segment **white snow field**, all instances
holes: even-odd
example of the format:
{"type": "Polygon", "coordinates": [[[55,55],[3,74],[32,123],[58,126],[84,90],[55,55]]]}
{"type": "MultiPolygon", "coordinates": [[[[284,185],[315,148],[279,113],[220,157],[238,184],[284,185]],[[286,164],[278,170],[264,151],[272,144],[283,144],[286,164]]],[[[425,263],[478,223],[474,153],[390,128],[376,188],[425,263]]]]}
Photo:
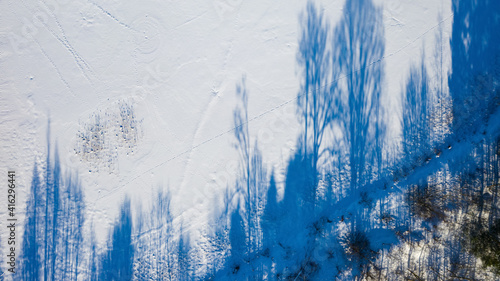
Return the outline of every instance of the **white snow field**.
{"type": "MultiPolygon", "coordinates": [[[[134,216],[141,210],[149,210],[159,189],[169,190],[172,197],[173,224],[190,234],[192,242],[203,238],[201,234],[213,221],[214,213],[221,209],[227,188],[233,188],[239,169],[239,158],[234,131],[233,111],[240,105],[236,87],[245,78],[248,97],[248,127],[252,145],[257,139],[267,171],[273,170],[277,181],[278,197],[283,196],[286,163],[296,148],[295,143],[302,129],[297,116],[297,96],[301,90],[302,73],[297,61],[301,24],[300,15],[306,11],[307,1],[244,1],[240,0],[180,1],[132,1],[0,0],[0,191],[0,206],[7,206],[6,185],[8,169],[16,171],[17,195],[16,211],[18,220],[17,241],[22,242],[22,225],[35,163],[43,167],[49,142],[52,156],[57,147],[63,173],[77,176],[84,190],[86,209],[86,240],[90,235],[90,223],[95,228],[98,245],[104,245],[112,225],[117,220],[120,205],[126,197],[130,197],[134,216]]],[[[438,75],[448,75],[450,67],[450,36],[453,17],[451,1],[421,0],[387,0],[373,3],[382,8],[385,46],[384,55],[371,63],[384,65],[383,90],[382,98],[388,125],[386,141],[389,146],[401,140],[401,94],[411,66],[419,63],[424,56],[431,83],[435,85],[438,75]],[[433,58],[437,45],[443,52],[443,68],[437,73],[433,58]]],[[[344,0],[314,1],[333,28],[343,15],[344,0]]],[[[0,242],[4,248],[9,234],[6,229],[7,208],[0,207],[0,242]]],[[[384,233],[374,233],[373,237],[384,239],[384,233]]]]}

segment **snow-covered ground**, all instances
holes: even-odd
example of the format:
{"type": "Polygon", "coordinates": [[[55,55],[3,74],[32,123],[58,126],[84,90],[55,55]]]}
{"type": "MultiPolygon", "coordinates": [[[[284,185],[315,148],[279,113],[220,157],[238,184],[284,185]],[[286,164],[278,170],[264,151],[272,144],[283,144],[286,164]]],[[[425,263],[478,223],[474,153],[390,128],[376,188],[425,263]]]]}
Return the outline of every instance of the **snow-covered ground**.
{"type": "MultiPolygon", "coordinates": [[[[17,170],[21,196],[26,193],[30,183],[33,163],[46,153],[47,124],[50,119],[51,144],[57,144],[64,168],[78,174],[83,183],[89,211],[99,225],[105,226],[115,218],[118,204],[126,194],[147,207],[153,190],[162,185],[171,189],[176,215],[182,215],[185,222],[194,227],[202,224],[213,203],[210,199],[221,195],[221,190],[234,181],[237,162],[234,141],[232,112],[236,105],[236,84],[246,75],[249,97],[250,135],[258,138],[267,165],[281,171],[299,131],[296,113],[296,97],[299,90],[300,76],[296,62],[300,14],[305,8],[305,1],[247,2],[236,0],[215,0],[204,3],[193,1],[143,1],[139,3],[112,1],[54,1],[5,1],[1,3],[1,55],[2,143],[1,150],[3,170],[12,169],[17,170]],[[109,140],[109,156],[85,161],[75,151],[79,141],[78,132],[93,121],[93,115],[116,114],[120,103],[127,103],[134,108],[140,134],[132,149],[121,148],[118,140],[109,140]]],[[[431,56],[435,50],[438,25],[442,26],[446,61],[449,61],[449,37],[451,26],[451,4],[447,1],[394,1],[378,1],[382,5],[386,47],[384,56],[385,72],[386,105],[391,114],[390,139],[399,138],[400,92],[411,63],[418,63],[422,54],[431,56]]],[[[332,24],[338,22],[344,1],[326,1],[320,4],[332,24]]],[[[109,117],[107,121],[114,122],[118,117],[109,117]]]]}
{"type": "MultiPolygon", "coordinates": [[[[134,208],[148,209],[159,187],[171,190],[174,223],[192,231],[191,236],[196,239],[198,233],[212,217],[227,187],[235,182],[239,159],[235,146],[233,111],[238,104],[236,88],[245,76],[248,95],[249,130],[252,140],[257,139],[268,170],[274,169],[278,183],[278,194],[282,195],[285,166],[301,129],[297,117],[297,95],[300,90],[301,73],[297,61],[298,43],[300,32],[300,14],[305,11],[307,1],[246,1],[238,0],[184,1],[69,1],[65,0],[11,1],[0,1],[0,139],[0,174],[5,176],[8,170],[16,170],[18,187],[18,220],[22,220],[35,162],[41,163],[46,157],[48,140],[52,149],[57,147],[64,172],[78,175],[84,189],[88,222],[92,222],[96,228],[98,241],[104,242],[111,224],[116,220],[120,204],[126,196],[131,197],[134,208]],[[85,141],[85,136],[94,137],[94,141],[85,141]],[[50,140],[46,137],[50,126],[50,140]]],[[[375,1],[383,10],[385,54],[372,63],[384,63],[383,98],[389,125],[387,139],[388,144],[399,141],[401,122],[401,93],[411,65],[419,63],[425,57],[431,80],[435,82],[436,72],[433,57],[437,48],[442,49],[444,60],[442,74],[447,75],[450,67],[449,41],[451,32],[452,16],[450,1],[405,1],[375,1]]],[[[344,1],[316,1],[331,25],[335,26],[343,13],[344,1]]],[[[0,225],[5,225],[6,210],[2,207],[0,225]]],[[[0,196],[0,206],[7,205],[4,191],[0,196]]],[[[6,241],[7,233],[2,226],[1,241],[6,241]]]]}

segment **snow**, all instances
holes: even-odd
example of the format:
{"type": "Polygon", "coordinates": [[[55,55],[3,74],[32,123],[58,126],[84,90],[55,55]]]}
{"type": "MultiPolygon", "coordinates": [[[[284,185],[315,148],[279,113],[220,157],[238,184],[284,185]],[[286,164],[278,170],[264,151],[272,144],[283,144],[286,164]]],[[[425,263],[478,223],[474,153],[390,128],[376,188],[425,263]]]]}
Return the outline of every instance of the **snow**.
{"type": "MultiPolygon", "coordinates": [[[[299,30],[299,14],[305,9],[306,1],[266,1],[214,0],[202,3],[198,1],[68,1],[64,0],[34,1],[0,1],[0,65],[2,72],[0,87],[1,174],[15,169],[19,186],[18,219],[22,220],[35,161],[41,163],[46,157],[48,123],[50,119],[50,144],[58,147],[64,172],[77,174],[84,188],[88,219],[95,226],[99,243],[104,243],[111,225],[117,219],[120,205],[126,196],[132,198],[132,205],[149,209],[158,188],[167,188],[171,193],[175,226],[182,224],[195,241],[211,219],[227,188],[234,184],[239,161],[234,138],[233,110],[237,104],[236,86],[244,75],[249,96],[248,113],[251,140],[258,140],[267,170],[275,170],[279,197],[283,196],[286,162],[296,149],[295,142],[301,129],[296,113],[296,97],[300,90],[300,73],[297,62],[299,30]],[[76,151],[81,143],[80,133],[93,124],[96,113],[108,122],[102,154],[86,157],[76,151]],[[133,107],[137,136],[134,141],[112,136],[120,130],[120,107],[123,103],[133,107]]],[[[389,121],[388,144],[397,143],[400,135],[400,94],[411,64],[419,63],[421,56],[431,57],[437,45],[436,34],[439,27],[444,31],[442,42],[449,42],[452,20],[451,1],[409,1],[387,0],[374,3],[383,7],[383,23],[385,31],[385,54],[377,62],[385,63],[384,98],[389,121]]],[[[332,25],[340,20],[344,1],[317,1],[332,25]]],[[[369,235],[376,250],[395,242],[394,234],[382,229],[373,229],[369,235]]],[[[453,149],[442,153],[438,163],[443,163],[464,144],[453,144],[453,149]]],[[[449,70],[449,45],[445,44],[445,75],[449,70]]],[[[358,207],[346,204],[343,212],[358,207]]],[[[1,242],[6,241],[6,231],[2,231],[1,242]]],[[[3,219],[7,213],[3,208],[0,212],[3,219]]],[[[2,194],[0,205],[6,205],[2,194]]]]}

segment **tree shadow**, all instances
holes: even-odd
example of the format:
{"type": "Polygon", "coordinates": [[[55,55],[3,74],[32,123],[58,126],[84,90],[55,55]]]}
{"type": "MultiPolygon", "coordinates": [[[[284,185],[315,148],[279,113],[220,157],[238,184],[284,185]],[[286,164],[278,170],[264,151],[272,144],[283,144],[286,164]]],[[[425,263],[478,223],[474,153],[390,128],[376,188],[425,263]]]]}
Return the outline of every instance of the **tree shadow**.
{"type": "Polygon", "coordinates": [[[68,280],[76,280],[80,273],[79,267],[83,261],[82,256],[83,233],[85,206],[83,191],[78,178],[70,174],[62,174],[57,145],[54,152],[53,161],[51,161],[50,132],[50,120],[47,132],[47,155],[46,160],[42,162],[42,172],[35,161],[30,191],[26,206],[26,216],[19,259],[21,268],[16,277],[23,280],[36,280],[40,279],[49,280],[63,279],[68,280]]]}
{"type": "Polygon", "coordinates": [[[191,250],[189,236],[183,233],[182,224],[177,238],[176,234],[176,230],[173,225],[173,220],[171,194],[169,190],[165,191],[159,185],[158,190],[152,199],[152,204],[150,212],[144,212],[138,216],[136,227],[137,229],[137,235],[133,242],[135,246],[134,277],[137,280],[189,280],[192,272],[191,258],[189,254],[191,250]]]}
{"type": "Polygon", "coordinates": [[[460,177],[460,185],[464,187],[461,191],[469,197],[473,198],[471,209],[476,209],[477,214],[476,223],[480,225],[487,220],[490,227],[499,214],[495,210],[498,199],[487,201],[485,195],[494,194],[497,199],[498,189],[498,180],[500,176],[498,172],[498,154],[500,143],[499,137],[491,136],[487,133],[487,126],[499,122],[492,115],[500,109],[500,36],[498,36],[500,29],[500,1],[453,1],[453,29],[450,42],[452,61],[451,72],[448,79],[453,109],[452,108],[453,121],[452,128],[453,136],[459,141],[474,134],[481,138],[480,143],[473,143],[473,147],[469,154],[462,159],[455,159],[449,169],[460,177]],[[493,212],[486,211],[491,207],[493,212]],[[488,214],[488,218],[483,218],[488,214]]]}
{"type": "Polygon", "coordinates": [[[452,61],[451,72],[448,78],[453,107],[453,131],[458,138],[462,138],[471,129],[475,131],[483,126],[487,121],[488,116],[493,113],[500,104],[500,94],[498,83],[500,76],[500,38],[498,34],[500,30],[500,2],[492,0],[478,1],[461,1],[455,0],[452,5],[453,17],[452,35],[450,40],[452,61]]]}
{"type": "MultiPolygon", "coordinates": [[[[333,184],[328,184],[328,176],[336,174],[326,169],[338,169],[337,175],[347,174],[352,194],[358,193],[359,188],[376,179],[382,177],[383,171],[382,155],[384,147],[385,127],[381,97],[384,74],[384,64],[382,59],[385,51],[384,27],[382,21],[382,9],[368,0],[347,0],[344,6],[342,17],[334,29],[330,30],[328,22],[312,2],[308,2],[305,13],[301,14],[302,26],[299,41],[298,62],[302,72],[301,91],[298,96],[298,116],[304,127],[302,134],[297,141],[298,149],[294,151],[287,165],[284,197],[281,203],[282,217],[279,224],[278,239],[282,255],[286,257],[283,265],[277,265],[277,270],[286,275],[303,278],[311,278],[317,265],[312,254],[318,246],[318,237],[323,236],[327,224],[331,222],[326,215],[332,206],[328,201],[335,196],[329,189],[333,184]],[[325,144],[327,133],[340,132],[340,136],[331,136],[340,139],[338,147],[334,147],[333,141],[325,144]],[[331,155],[338,157],[337,166],[331,155]],[[320,194],[320,187],[325,189],[324,194],[320,194]],[[324,177],[318,176],[329,171],[324,177]],[[325,201],[320,201],[321,196],[325,197],[325,201]]],[[[352,231],[364,230],[366,225],[360,220],[362,216],[354,214],[355,220],[351,223],[352,231]]]]}
{"type": "Polygon", "coordinates": [[[135,249],[132,243],[132,218],[130,201],[127,197],[120,207],[120,212],[118,220],[112,230],[108,247],[104,252],[101,258],[99,273],[99,280],[132,280],[133,265],[135,249]]]}
{"type": "Polygon", "coordinates": [[[177,249],[177,264],[178,262],[177,271],[178,271],[177,280],[182,281],[188,281],[194,279],[194,275],[193,260],[192,255],[193,255],[191,242],[189,237],[189,233],[187,234],[184,233],[182,225],[181,225],[178,244],[177,249]]]}
{"type": "Polygon", "coordinates": [[[26,213],[23,238],[20,256],[20,265],[23,269],[20,273],[20,279],[25,280],[35,280],[40,278],[41,264],[40,258],[42,244],[40,242],[40,222],[37,222],[40,218],[39,212],[41,211],[39,197],[41,194],[42,184],[39,177],[37,165],[35,161],[30,191],[30,192],[27,202],[26,213]]]}
{"type": "Polygon", "coordinates": [[[411,65],[410,72],[406,84],[403,90],[402,107],[402,145],[404,157],[404,164],[409,165],[420,165],[425,159],[425,155],[431,144],[431,128],[429,123],[430,111],[430,102],[427,70],[422,59],[419,66],[411,65]]]}
{"type": "Polygon", "coordinates": [[[385,38],[382,20],[382,8],[375,6],[371,0],[347,0],[344,6],[342,17],[335,30],[333,37],[333,48],[332,64],[334,69],[333,74],[346,76],[341,79],[334,77],[333,81],[339,89],[340,101],[339,109],[336,115],[344,136],[344,142],[347,147],[350,170],[350,187],[352,191],[370,180],[371,172],[375,169],[379,175],[382,169],[382,154],[385,128],[383,120],[381,100],[382,85],[384,76],[384,64],[382,59],[385,51],[385,38]]]}
{"type": "Polygon", "coordinates": [[[299,49],[297,55],[297,61],[302,72],[301,84],[300,91],[297,98],[297,113],[300,121],[303,122],[302,142],[303,144],[301,148],[304,156],[311,157],[312,167],[307,167],[306,173],[312,178],[312,193],[314,193],[317,185],[318,169],[319,162],[325,151],[323,140],[325,135],[333,119],[335,101],[334,91],[331,87],[331,68],[330,51],[328,37],[330,30],[329,24],[321,10],[316,7],[310,0],[307,4],[305,12],[300,14],[299,18],[302,25],[299,41],[299,49]]]}
{"type": "MultiPolygon", "coordinates": [[[[231,249],[229,257],[226,258],[227,274],[237,274],[240,268],[244,266],[245,261],[254,260],[261,254],[263,239],[262,218],[264,206],[264,199],[267,188],[267,170],[264,165],[261,152],[258,146],[258,141],[255,140],[252,146],[248,125],[248,94],[246,86],[246,79],[244,75],[236,87],[236,94],[240,101],[240,105],[236,107],[233,113],[236,143],[235,147],[239,155],[239,170],[235,184],[235,193],[226,197],[225,204],[225,208],[229,221],[229,228],[228,239],[231,249]],[[236,203],[237,207],[231,205],[236,203]]],[[[257,280],[262,278],[262,268],[255,262],[250,265],[252,274],[257,280]]]]}
{"type": "Polygon", "coordinates": [[[241,208],[245,215],[245,221],[248,243],[248,252],[249,254],[259,250],[261,245],[260,237],[261,233],[260,219],[263,206],[263,199],[267,186],[267,171],[263,163],[262,154],[258,146],[258,140],[254,141],[253,146],[251,143],[248,125],[248,93],[246,87],[246,78],[243,76],[241,81],[236,88],[236,94],[240,99],[241,105],[235,109],[233,114],[234,118],[235,135],[237,142],[235,146],[240,156],[240,170],[236,184],[236,189],[242,196],[244,202],[241,208]]]}

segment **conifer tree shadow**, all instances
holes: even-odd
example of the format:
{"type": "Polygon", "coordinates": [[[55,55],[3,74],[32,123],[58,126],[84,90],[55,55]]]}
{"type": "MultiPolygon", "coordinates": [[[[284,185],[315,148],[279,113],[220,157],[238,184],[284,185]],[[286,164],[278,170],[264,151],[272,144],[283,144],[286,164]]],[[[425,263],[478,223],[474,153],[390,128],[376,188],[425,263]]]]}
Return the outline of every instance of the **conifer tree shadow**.
{"type": "MultiPolygon", "coordinates": [[[[277,229],[275,235],[277,243],[274,246],[276,254],[284,255],[286,258],[282,264],[277,263],[276,268],[277,272],[285,273],[295,266],[300,265],[302,261],[306,260],[309,253],[313,249],[314,237],[310,235],[311,231],[310,227],[315,219],[315,208],[319,207],[316,200],[316,188],[314,185],[314,175],[310,171],[314,171],[311,154],[304,156],[305,149],[302,135],[297,138],[297,148],[291,156],[286,168],[285,189],[283,199],[278,205],[277,216],[279,220],[276,225],[277,229]]],[[[273,189],[269,194],[273,195],[273,189]]],[[[273,198],[267,198],[267,200],[273,200],[273,198]]],[[[267,214],[268,217],[274,214],[267,214]]]]}
{"type": "Polygon", "coordinates": [[[193,267],[192,260],[193,262],[192,253],[191,243],[188,232],[187,234],[184,233],[182,225],[181,225],[178,244],[177,247],[177,263],[178,261],[177,272],[178,270],[177,279],[180,281],[188,281],[194,279],[193,271],[193,267]]]}
{"type": "Polygon", "coordinates": [[[39,230],[40,222],[38,222],[40,215],[37,213],[41,211],[39,195],[41,195],[41,183],[39,177],[37,165],[35,161],[29,197],[27,201],[26,214],[24,229],[23,239],[20,256],[20,266],[25,269],[20,272],[20,280],[35,280],[40,278],[41,265],[40,256],[41,247],[39,230]]]}
{"type": "Polygon", "coordinates": [[[230,224],[229,241],[231,248],[231,256],[229,260],[230,262],[229,266],[233,274],[237,273],[243,265],[246,259],[248,259],[247,240],[247,235],[245,229],[245,224],[242,216],[241,215],[241,209],[239,203],[235,210],[232,211],[230,219],[230,224]]]}
{"type": "Polygon", "coordinates": [[[76,280],[81,272],[79,268],[82,262],[83,248],[82,250],[85,206],[83,191],[78,178],[70,174],[62,174],[57,145],[51,162],[50,129],[47,129],[47,158],[42,163],[43,170],[38,168],[36,161],[34,165],[31,187],[26,205],[26,216],[19,260],[21,269],[15,277],[24,280],[36,280],[40,279],[51,280],[76,280]]]}
{"type": "Polygon", "coordinates": [[[132,280],[134,254],[135,250],[132,241],[132,217],[131,212],[130,201],[128,198],[122,203],[118,220],[112,230],[110,237],[110,243],[104,252],[101,259],[99,273],[99,280],[132,280]]]}

